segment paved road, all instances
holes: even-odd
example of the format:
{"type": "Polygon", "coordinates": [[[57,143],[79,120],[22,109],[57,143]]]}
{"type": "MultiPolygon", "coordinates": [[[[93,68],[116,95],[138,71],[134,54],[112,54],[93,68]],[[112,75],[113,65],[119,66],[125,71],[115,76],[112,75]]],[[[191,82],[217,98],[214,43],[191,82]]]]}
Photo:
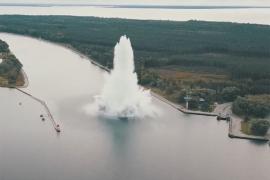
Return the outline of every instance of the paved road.
{"type": "Polygon", "coordinates": [[[218,113],[225,114],[232,114],[231,108],[232,104],[233,103],[224,103],[222,104],[218,104],[214,110],[213,113],[220,114],[218,113]]]}

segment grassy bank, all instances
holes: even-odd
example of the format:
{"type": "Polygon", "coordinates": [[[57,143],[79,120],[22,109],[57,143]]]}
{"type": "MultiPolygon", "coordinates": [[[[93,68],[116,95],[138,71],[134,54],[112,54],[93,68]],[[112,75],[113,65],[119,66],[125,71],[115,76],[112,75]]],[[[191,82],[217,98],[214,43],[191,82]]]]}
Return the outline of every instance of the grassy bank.
{"type": "Polygon", "coordinates": [[[250,125],[251,126],[249,122],[245,121],[242,121],[241,124],[241,130],[243,133],[248,135],[252,135],[252,133],[250,129],[250,125]]]}
{"type": "Polygon", "coordinates": [[[135,54],[135,63],[140,82],[142,85],[156,89],[163,95],[174,102],[183,103],[184,97],[188,94],[192,97],[191,108],[206,111],[211,110],[211,106],[215,101],[222,102],[234,101],[237,96],[242,96],[252,94],[270,94],[270,26],[260,25],[214,22],[193,21],[183,22],[130,20],[87,17],[55,16],[0,16],[0,31],[27,35],[52,41],[70,46],[103,65],[112,68],[113,48],[120,36],[125,34],[131,38],[135,54]],[[202,98],[204,103],[199,103],[202,98]]]}

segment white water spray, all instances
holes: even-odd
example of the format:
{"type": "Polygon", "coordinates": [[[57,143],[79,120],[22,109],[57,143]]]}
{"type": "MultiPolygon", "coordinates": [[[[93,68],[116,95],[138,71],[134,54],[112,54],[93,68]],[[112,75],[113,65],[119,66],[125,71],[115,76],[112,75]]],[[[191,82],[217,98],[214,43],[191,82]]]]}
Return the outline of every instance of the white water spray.
{"type": "Polygon", "coordinates": [[[138,85],[138,81],[136,72],[134,72],[134,58],[133,51],[130,40],[126,36],[122,36],[119,41],[116,45],[114,51],[114,67],[110,74],[105,77],[105,84],[102,91],[100,96],[97,96],[95,102],[88,110],[93,111],[93,109],[99,113],[105,114],[107,116],[124,118],[137,117],[153,116],[155,113],[155,109],[151,102],[151,95],[149,90],[145,90],[138,85]]]}

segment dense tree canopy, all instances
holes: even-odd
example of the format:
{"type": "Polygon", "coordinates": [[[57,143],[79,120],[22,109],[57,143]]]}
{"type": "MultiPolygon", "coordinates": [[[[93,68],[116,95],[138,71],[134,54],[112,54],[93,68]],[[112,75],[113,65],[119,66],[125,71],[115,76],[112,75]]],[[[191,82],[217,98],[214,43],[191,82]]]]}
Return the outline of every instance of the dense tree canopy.
{"type": "Polygon", "coordinates": [[[0,17],[0,31],[27,35],[48,40],[55,42],[62,43],[77,50],[103,65],[112,68],[113,48],[120,36],[125,34],[131,38],[135,54],[135,63],[139,78],[140,83],[151,88],[157,89],[170,99],[176,102],[182,102],[185,90],[190,89],[193,94],[196,108],[198,105],[198,101],[201,97],[205,99],[208,107],[215,101],[222,102],[233,101],[238,95],[243,96],[251,94],[270,94],[270,26],[265,25],[243,24],[220,22],[189,21],[183,22],[115,19],[88,17],[56,16],[34,16],[4,15],[0,17]],[[196,93],[204,89],[209,93],[196,93]]]}
{"type": "Polygon", "coordinates": [[[263,118],[267,117],[270,113],[270,95],[257,95],[255,96],[250,96],[242,97],[238,97],[234,103],[233,104],[233,109],[234,113],[241,115],[250,116],[254,117],[263,118]]]}
{"type": "Polygon", "coordinates": [[[150,67],[174,65],[196,67],[200,66],[207,67],[213,67],[219,69],[225,69],[235,78],[243,78],[261,79],[270,77],[270,65],[269,61],[270,55],[270,27],[263,25],[239,24],[233,23],[192,21],[182,22],[158,21],[127,20],[121,19],[112,19],[89,17],[51,16],[0,16],[0,31],[10,32],[29,35],[72,45],[73,47],[90,56],[104,65],[109,65],[112,61],[112,49],[119,37],[125,34],[132,39],[132,43],[136,54],[136,60],[142,59],[146,67],[150,67]]]}

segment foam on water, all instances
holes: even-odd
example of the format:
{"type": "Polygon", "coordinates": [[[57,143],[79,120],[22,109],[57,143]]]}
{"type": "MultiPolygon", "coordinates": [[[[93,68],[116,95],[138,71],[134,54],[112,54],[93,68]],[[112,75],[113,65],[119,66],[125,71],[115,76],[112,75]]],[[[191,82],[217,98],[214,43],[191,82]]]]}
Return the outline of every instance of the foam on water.
{"type": "Polygon", "coordinates": [[[105,78],[105,82],[104,86],[100,95],[96,96],[94,104],[90,105],[86,108],[88,112],[103,114],[107,116],[114,117],[126,118],[137,117],[154,116],[156,114],[156,110],[153,106],[151,102],[151,97],[150,90],[146,90],[138,85],[138,80],[137,75],[135,71],[134,64],[134,57],[133,50],[131,44],[130,39],[125,36],[121,36],[120,40],[116,45],[114,51],[114,61],[113,59],[114,67],[109,75],[108,73],[105,78]]]}

